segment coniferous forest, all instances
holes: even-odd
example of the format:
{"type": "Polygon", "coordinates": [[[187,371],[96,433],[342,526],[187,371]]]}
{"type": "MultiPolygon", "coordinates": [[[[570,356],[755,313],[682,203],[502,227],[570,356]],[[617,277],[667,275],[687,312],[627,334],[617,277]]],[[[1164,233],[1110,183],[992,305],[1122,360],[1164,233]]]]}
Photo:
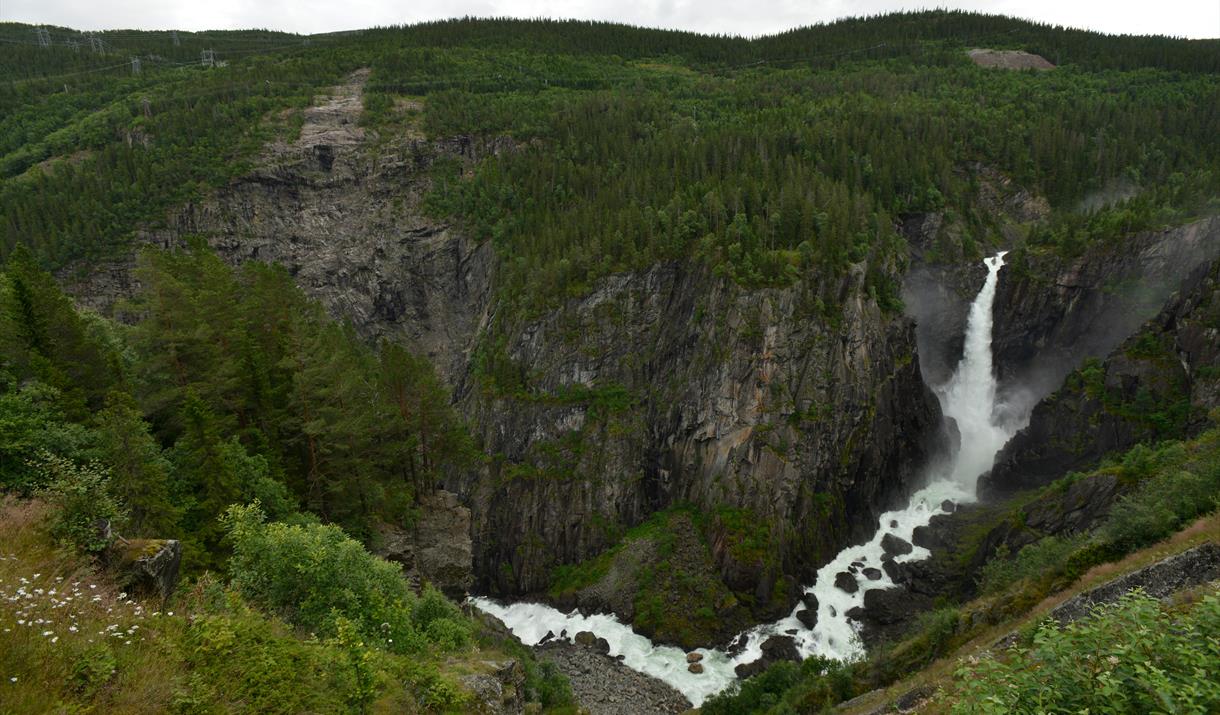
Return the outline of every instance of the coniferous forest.
{"type": "MultiPolygon", "coordinates": [[[[487,479],[503,495],[517,482],[576,479],[592,458],[563,442],[513,453],[482,420],[511,404],[523,410],[579,406],[592,416],[580,439],[613,441],[664,411],[667,392],[616,379],[557,393],[510,345],[521,331],[586,299],[615,276],[643,275],[658,265],[685,266],[739,296],[820,285],[805,318],[833,333],[861,300],[878,326],[905,315],[904,279],[914,262],[972,265],[1003,247],[1013,272],[1125,252],[1130,237],[1182,226],[1220,210],[1220,41],[1111,35],[959,11],[930,11],[845,20],[752,39],[577,21],[465,19],[310,36],[278,32],[80,31],[0,22],[0,595],[18,607],[0,606],[0,712],[522,712],[578,712],[581,705],[557,667],[432,587],[403,581],[397,565],[371,555],[387,524],[411,530],[437,488],[487,479]],[[422,215],[491,250],[494,279],[467,375],[447,381],[418,344],[367,333],[302,287],[290,265],[225,259],[199,234],[168,248],[151,240],[179,207],[198,204],[251,173],[267,145],[294,141],[316,100],[366,67],[360,122],[372,158],[378,145],[499,140],[507,149],[423,162],[422,215]],[[110,573],[115,554],[168,538],[180,542],[182,581],[171,601],[134,602],[110,573]],[[90,310],[74,291],[96,268],[129,264],[133,289],[105,311],[90,310]],[[511,659],[521,668],[512,706],[492,710],[477,687],[492,662],[511,659]],[[1018,49],[1049,59],[1051,72],[976,67],[967,49],[1018,49]],[[1014,218],[989,191],[995,176],[1040,209],[1014,218]],[[915,247],[906,223],[933,214],[950,228],[915,247]],[[53,608],[72,612],[71,633],[51,626],[53,608]]],[[[1209,592],[1181,619],[1137,594],[1074,631],[1039,630],[1013,658],[958,673],[953,712],[1032,712],[1002,684],[1048,693],[1047,711],[1098,707],[1071,673],[1082,666],[1070,651],[1122,640],[1124,622],[1170,634],[1148,656],[1168,659],[1162,680],[1130,672],[1126,689],[1159,689],[1182,701],[1114,700],[1097,712],[1207,712],[1220,698],[1198,673],[1219,665],[1216,596],[1209,592]],[[1206,647],[1174,641],[1180,626],[1206,647]]],[[[1215,512],[1211,486],[1166,507],[1137,485],[1189,472],[1215,487],[1216,436],[1185,416],[1146,440],[1143,467],[1123,450],[1051,487],[1061,489],[1109,467],[1151,535],[1123,541],[1113,516],[1094,541],[1051,542],[983,569],[967,595],[1003,600],[988,616],[1007,624],[1096,565],[1121,560],[1199,519],[1215,512]]],[[[946,599],[911,635],[855,664],[781,662],[708,702],[704,712],[814,712],[897,681],[970,641],[981,629],[946,599]]],[[[590,506],[591,531],[569,534],[582,558],[547,555],[551,593],[602,578],[630,539],[686,514],[711,553],[779,550],[796,525],[728,522],[746,507],[653,494],[615,519],[590,506]]],[[[756,557],[774,572],[766,589],[721,575],[735,617],[760,619],[768,599],[784,600],[775,576],[792,558],[756,557]]],[[[635,605],[653,602],[657,633],[686,617],[642,583],[635,605]]],[[[499,590],[525,579],[519,562],[475,577],[499,590]]],[[[806,403],[786,415],[801,430],[835,407],[806,403]]],[[[848,491],[827,491],[821,502],[845,509],[848,491]]],[[[893,361],[898,376],[913,348],[893,361]]]]}

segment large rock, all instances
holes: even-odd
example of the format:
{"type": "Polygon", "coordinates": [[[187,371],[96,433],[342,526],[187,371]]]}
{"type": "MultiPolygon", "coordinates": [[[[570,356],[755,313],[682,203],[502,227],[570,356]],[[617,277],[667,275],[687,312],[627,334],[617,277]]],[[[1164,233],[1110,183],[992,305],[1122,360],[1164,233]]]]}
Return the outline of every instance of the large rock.
{"type": "Polygon", "coordinates": [[[419,517],[413,528],[409,530],[384,523],[379,527],[373,550],[381,557],[399,563],[403,567],[406,578],[418,587],[423,582],[430,583],[456,601],[464,598],[473,583],[472,560],[472,541],[470,535],[470,510],[462,505],[455,494],[440,489],[420,498],[419,517]]]}
{"type": "Polygon", "coordinates": [[[806,628],[811,630],[815,628],[818,620],[818,611],[814,609],[803,608],[795,612],[795,617],[806,628]]]}
{"type": "Polygon", "coordinates": [[[525,672],[518,661],[510,659],[503,661],[483,661],[474,665],[480,671],[459,677],[460,684],[472,695],[474,711],[491,715],[517,715],[524,712],[526,703],[525,672]]]}
{"type": "Polygon", "coordinates": [[[740,678],[747,678],[762,672],[775,662],[784,661],[792,661],[797,662],[801,661],[800,653],[792,637],[785,635],[773,635],[761,644],[762,656],[754,662],[735,666],[735,674],[740,678]]]}
{"type": "Polygon", "coordinates": [[[874,589],[865,592],[863,607],[857,607],[847,615],[861,624],[860,636],[868,647],[872,648],[883,642],[897,640],[904,633],[919,614],[931,608],[935,599],[927,595],[912,593],[902,588],[874,589]]]}
{"type": "Polygon", "coordinates": [[[836,574],[834,583],[835,587],[850,594],[854,594],[859,588],[856,578],[850,572],[840,572],[836,574]]]}
{"type": "Polygon", "coordinates": [[[880,544],[885,555],[892,556],[897,556],[909,554],[913,551],[912,545],[902,538],[890,533],[884,534],[880,544]]]}
{"type": "Polygon", "coordinates": [[[155,595],[166,601],[173,592],[178,581],[182,550],[180,542],[172,539],[137,539],[124,542],[120,541],[112,549],[112,562],[117,575],[117,581],[129,591],[155,595]]]}

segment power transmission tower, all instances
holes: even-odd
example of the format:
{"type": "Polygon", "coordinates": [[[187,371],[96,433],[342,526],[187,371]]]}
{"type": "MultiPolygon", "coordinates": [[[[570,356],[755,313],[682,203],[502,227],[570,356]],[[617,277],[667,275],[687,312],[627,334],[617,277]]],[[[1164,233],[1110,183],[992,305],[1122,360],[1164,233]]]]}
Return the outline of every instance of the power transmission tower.
{"type": "Polygon", "coordinates": [[[151,111],[150,100],[146,97],[142,97],[140,101],[141,101],[142,112],[145,117],[151,117],[151,111]]]}
{"type": "Polygon", "coordinates": [[[215,63],[214,50],[201,50],[201,65],[208,67],[215,67],[215,63]]]}
{"type": "Polygon", "coordinates": [[[180,42],[177,31],[172,31],[172,37],[173,45],[176,47],[180,46],[180,42]]]}
{"type": "Polygon", "coordinates": [[[91,49],[94,53],[101,53],[104,48],[104,44],[102,40],[96,36],[90,35],[89,38],[91,49]]]}
{"type": "Polygon", "coordinates": [[[80,43],[75,39],[68,39],[65,44],[73,50],[74,52],[79,53],[80,49],[80,43]]]}
{"type": "Polygon", "coordinates": [[[43,48],[49,48],[51,44],[49,33],[45,28],[40,27],[35,29],[38,45],[43,48]]]}
{"type": "Polygon", "coordinates": [[[131,57],[131,67],[133,75],[139,75],[141,72],[141,60],[137,57],[131,57]]]}

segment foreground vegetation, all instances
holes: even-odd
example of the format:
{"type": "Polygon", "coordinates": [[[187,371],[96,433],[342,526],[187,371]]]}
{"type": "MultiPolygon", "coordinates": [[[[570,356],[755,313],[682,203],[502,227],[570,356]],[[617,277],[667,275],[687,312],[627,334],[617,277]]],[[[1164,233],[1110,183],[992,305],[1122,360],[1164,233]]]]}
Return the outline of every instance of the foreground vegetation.
{"type": "Polygon", "coordinates": [[[7,713],[68,711],[212,713],[221,712],[432,712],[468,710],[475,705],[460,678],[489,672],[489,664],[511,657],[521,660],[527,674],[524,697],[559,713],[571,702],[564,680],[531,661],[520,647],[488,634],[434,590],[417,597],[409,593],[395,566],[372,557],[332,527],[307,524],[292,526],[262,524],[256,508],[234,509],[227,523],[238,555],[231,582],[213,575],[202,577],[168,603],[120,592],[111,577],[91,560],[56,546],[46,528],[56,514],[47,503],[9,499],[0,504],[0,603],[0,711],[7,713]],[[308,549],[309,571],[293,571],[281,558],[298,549],[308,549]],[[388,618],[390,629],[373,621],[388,618]]]}

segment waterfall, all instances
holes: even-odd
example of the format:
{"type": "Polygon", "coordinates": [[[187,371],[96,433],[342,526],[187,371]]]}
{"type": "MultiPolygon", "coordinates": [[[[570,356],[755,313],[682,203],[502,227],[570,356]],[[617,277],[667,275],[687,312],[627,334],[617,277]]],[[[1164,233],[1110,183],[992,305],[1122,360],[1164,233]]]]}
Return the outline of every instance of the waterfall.
{"type": "MultiPolygon", "coordinates": [[[[909,543],[916,527],[927,525],[933,516],[944,513],[943,503],[959,504],[974,501],[977,478],[991,467],[996,453],[1021,425],[1019,420],[996,424],[996,385],[991,354],[993,302],[1005,251],[984,260],[989,272],[969,311],[962,358],[948,383],[935,391],[946,416],[956,422],[962,444],[948,463],[932,468],[925,487],[913,494],[905,508],[882,514],[874,537],[867,543],[846,548],[817,572],[814,584],[803,591],[818,600],[818,616],[814,629],[807,628],[795,615],[806,606],[800,602],[786,618],[749,629],[738,636],[731,654],[715,649],[700,649],[704,671],[698,674],[688,672],[685,652],[675,647],[655,645],[612,615],[585,616],[575,611],[567,614],[545,605],[533,603],[500,604],[485,598],[472,598],[473,605],[502,620],[525,645],[535,645],[548,635],[572,640],[579,631],[590,631],[609,642],[611,656],[622,656],[623,664],[667,683],[684,694],[696,706],[735,681],[735,666],[757,660],[767,639],[779,635],[790,636],[803,656],[819,655],[842,660],[860,659],[865,653],[855,625],[846,613],[863,604],[865,592],[895,585],[884,571],[872,581],[861,575],[864,568],[881,568],[883,554],[882,541],[888,533],[909,543]],[[858,591],[850,594],[834,585],[837,574],[847,572],[857,581],[858,591]]],[[[925,549],[914,545],[910,553],[893,557],[896,562],[925,559],[931,554],[925,549]]]]}
{"type": "Polygon", "coordinates": [[[978,477],[992,467],[995,455],[1013,434],[995,423],[997,383],[993,371],[991,344],[992,338],[993,303],[1000,269],[1004,264],[1005,251],[985,260],[989,272],[985,282],[969,311],[962,359],[949,382],[938,394],[944,414],[955,421],[961,436],[961,443],[949,477],[972,492],[978,477]]]}

